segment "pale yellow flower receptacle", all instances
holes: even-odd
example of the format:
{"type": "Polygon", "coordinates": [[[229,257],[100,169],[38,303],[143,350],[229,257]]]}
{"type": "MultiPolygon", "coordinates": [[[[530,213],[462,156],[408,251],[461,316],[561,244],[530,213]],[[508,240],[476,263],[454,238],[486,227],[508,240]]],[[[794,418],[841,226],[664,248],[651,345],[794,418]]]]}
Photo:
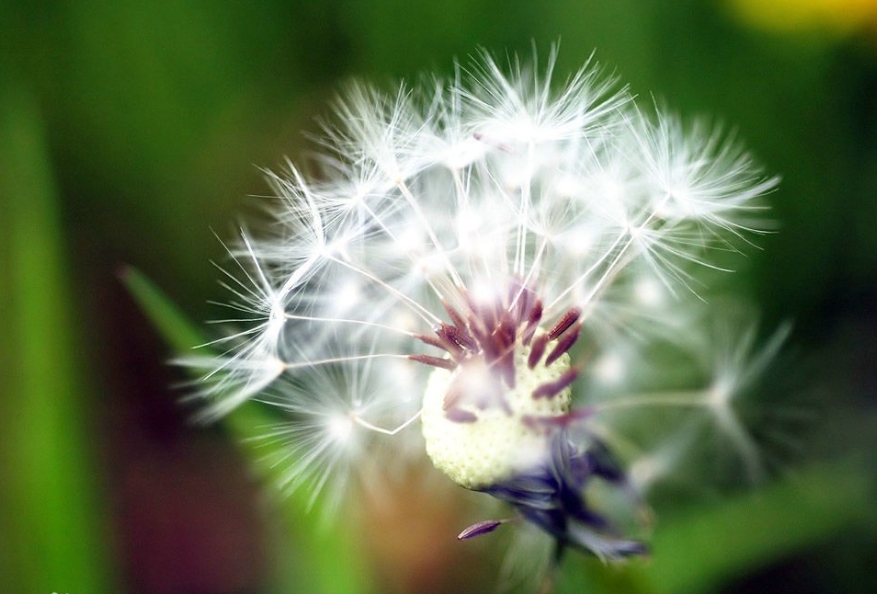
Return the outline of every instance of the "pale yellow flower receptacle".
{"type": "Polygon", "coordinates": [[[570,369],[570,357],[565,353],[549,366],[537,365],[531,369],[527,364],[530,348],[520,345],[515,354],[515,386],[501,394],[506,406],[468,407],[477,419],[469,422],[458,422],[448,418],[445,405],[446,397],[454,384],[461,382],[475,384],[482,382],[499,383],[491,371],[475,361],[459,366],[456,370],[435,369],[430,376],[425,392],[421,418],[427,453],[435,466],[458,484],[469,489],[483,489],[509,479],[517,473],[539,464],[546,456],[547,438],[544,429],[528,421],[564,416],[570,411],[571,387],[566,388],[551,398],[537,398],[532,395],[542,384],[555,381],[570,369]]]}

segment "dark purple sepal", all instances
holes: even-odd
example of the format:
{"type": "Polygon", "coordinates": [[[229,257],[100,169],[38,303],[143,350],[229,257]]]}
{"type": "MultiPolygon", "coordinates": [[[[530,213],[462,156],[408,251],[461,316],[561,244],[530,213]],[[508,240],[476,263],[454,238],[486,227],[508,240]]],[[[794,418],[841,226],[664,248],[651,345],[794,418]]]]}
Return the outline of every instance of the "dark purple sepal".
{"type": "Polygon", "coordinates": [[[650,548],[645,544],[639,541],[625,539],[598,533],[586,528],[572,526],[569,530],[571,537],[567,544],[590,553],[604,561],[616,561],[630,557],[644,556],[650,554],[650,548]]]}
{"type": "MultiPolygon", "coordinates": [[[[566,426],[555,428],[550,437],[549,455],[543,464],[482,490],[513,506],[523,517],[555,538],[559,548],[572,548],[587,552],[605,560],[614,560],[648,553],[648,547],[641,542],[623,538],[610,519],[590,507],[585,496],[585,490],[590,480],[600,480],[613,486],[634,505],[641,505],[622,469],[606,446],[594,436],[588,435],[584,443],[570,439],[570,432],[566,426]]],[[[583,433],[579,432],[576,437],[583,438],[583,433]]]]}

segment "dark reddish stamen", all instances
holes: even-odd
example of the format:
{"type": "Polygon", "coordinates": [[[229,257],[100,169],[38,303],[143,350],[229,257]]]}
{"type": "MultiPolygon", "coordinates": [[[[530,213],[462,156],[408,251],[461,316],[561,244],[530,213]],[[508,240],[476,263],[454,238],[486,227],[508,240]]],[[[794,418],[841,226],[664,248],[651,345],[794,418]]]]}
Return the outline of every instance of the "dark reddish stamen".
{"type": "Polygon", "coordinates": [[[439,337],[443,341],[444,347],[451,355],[460,355],[464,349],[463,345],[459,342],[458,338],[459,333],[455,327],[444,323],[442,323],[440,327],[436,332],[439,337]]]}
{"type": "Polygon", "coordinates": [[[541,300],[537,298],[527,314],[527,324],[522,334],[522,344],[526,346],[529,345],[534,334],[542,317],[543,311],[543,306],[541,300]]]}
{"type": "Polygon", "coordinates": [[[549,336],[550,340],[554,340],[561,336],[564,332],[577,322],[582,313],[580,308],[574,307],[569,310],[563,315],[549,332],[549,336]]]}
{"type": "Polygon", "coordinates": [[[446,339],[439,334],[439,331],[437,331],[438,336],[428,335],[417,335],[416,338],[422,342],[431,346],[441,349],[445,351],[449,351],[449,345],[446,339]]]}
{"type": "Polygon", "coordinates": [[[446,325],[446,330],[450,339],[456,344],[465,349],[476,353],[478,349],[478,344],[468,331],[467,331],[465,326],[454,326],[446,325]]]}
{"type": "Polygon", "coordinates": [[[457,367],[457,363],[450,359],[446,359],[422,354],[415,354],[413,355],[408,355],[408,359],[424,364],[448,370],[453,370],[457,367]]]}
{"type": "Polygon", "coordinates": [[[525,289],[519,280],[515,279],[510,285],[508,299],[509,307],[509,311],[514,313],[517,322],[520,322],[524,317],[529,305],[529,297],[531,292],[525,289]]]}
{"type": "Polygon", "coordinates": [[[484,327],[475,320],[471,320],[468,326],[469,331],[473,338],[473,340],[477,346],[473,351],[477,353],[478,352],[489,349],[490,339],[490,331],[485,329],[484,327]]]}
{"type": "Polygon", "coordinates": [[[515,324],[510,320],[510,316],[507,312],[503,317],[498,328],[495,331],[492,337],[492,349],[496,358],[496,367],[501,376],[509,388],[514,388],[515,382],[514,352],[515,348],[516,332],[515,324]]]}
{"type": "Polygon", "coordinates": [[[483,336],[490,334],[491,330],[496,324],[496,320],[493,315],[493,309],[490,305],[486,306],[478,303],[467,293],[464,297],[471,313],[468,319],[468,326],[475,336],[480,339],[479,335],[483,336]]]}
{"type": "Polygon", "coordinates": [[[448,314],[453,324],[459,328],[465,327],[465,322],[463,318],[456,309],[451,306],[446,302],[442,299],[442,304],[445,310],[448,314]]]}
{"type": "Polygon", "coordinates": [[[578,369],[570,369],[565,372],[556,380],[550,382],[546,382],[542,384],[533,391],[532,396],[534,399],[547,398],[551,398],[557,395],[574,382],[578,374],[578,369]]]}
{"type": "Polygon", "coordinates": [[[515,377],[514,354],[514,350],[510,350],[498,360],[497,368],[503,379],[507,387],[514,390],[515,384],[515,377]]]}
{"type": "Polygon", "coordinates": [[[492,339],[493,343],[503,351],[513,347],[516,339],[516,325],[512,320],[510,315],[507,312],[501,319],[499,325],[494,331],[492,339]]]}
{"type": "Polygon", "coordinates": [[[579,409],[574,409],[563,415],[553,416],[524,415],[521,419],[524,424],[531,429],[564,428],[593,414],[593,410],[589,408],[583,408],[579,409]]]}
{"type": "MultiPolygon", "coordinates": [[[[571,349],[580,336],[582,310],[574,307],[567,310],[547,333],[538,331],[544,315],[544,306],[537,294],[520,279],[514,278],[508,283],[507,290],[486,301],[477,301],[464,290],[459,293],[464,307],[461,311],[444,301],[441,301],[451,323],[441,323],[432,334],[415,337],[422,342],[445,351],[446,356],[410,355],[411,360],[451,371],[466,365],[485,365],[492,373],[495,386],[486,390],[461,389],[461,385],[452,385],[445,397],[443,407],[448,419],[458,422],[471,422],[478,420],[471,411],[473,406],[481,409],[499,407],[511,414],[510,408],[504,397],[507,388],[514,389],[516,381],[515,356],[519,343],[530,348],[526,364],[533,370],[538,364],[551,365],[571,349]]],[[[559,394],[575,380],[578,371],[565,371],[557,379],[539,385],[532,393],[533,398],[550,398],[559,394]]]]}
{"type": "Polygon", "coordinates": [[[492,532],[493,531],[502,524],[509,520],[487,520],[469,526],[458,535],[458,540],[464,540],[468,539],[492,532]]]}
{"type": "Polygon", "coordinates": [[[467,330],[468,326],[462,315],[453,307],[443,301],[442,303],[452,322],[450,326],[456,329],[455,341],[463,347],[476,352],[478,347],[477,342],[467,330]]]}
{"type": "Polygon", "coordinates": [[[456,408],[445,411],[445,415],[448,420],[459,423],[472,423],[477,421],[478,417],[472,412],[456,408]]]}
{"type": "Polygon", "coordinates": [[[528,357],[528,366],[530,369],[534,369],[541,359],[544,354],[549,338],[547,334],[540,334],[532,343],[531,350],[528,357]]]}
{"type": "Polygon", "coordinates": [[[543,304],[541,300],[537,298],[535,302],[528,315],[528,325],[534,325],[538,324],[541,320],[543,313],[543,304]]]}
{"type": "Polygon", "coordinates": [[[570,349],[579,337],[581,325],[575,327],[575,329],[563,335],[547,357],[545,362],[546,366],[550,365],[570,349]]]}
{"type": "Polygon", "coordinates": [[[441,349],[444,349],[444,347],[441,340],[435,336],[429,335],[416,335],[415,338],[431,346],[434,346],[441,349]]]}

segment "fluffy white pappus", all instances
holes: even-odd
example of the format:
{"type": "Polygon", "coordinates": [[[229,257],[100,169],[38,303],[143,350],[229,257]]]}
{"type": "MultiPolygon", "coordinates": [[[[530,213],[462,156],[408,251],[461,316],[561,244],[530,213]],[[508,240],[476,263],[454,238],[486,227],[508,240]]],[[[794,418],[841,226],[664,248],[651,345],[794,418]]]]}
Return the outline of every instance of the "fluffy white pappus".
{"type": "MultiPolygon", "coordinates": [[[[767,390],[762,384],[791,332],[791,324],[784,324],[763,340],[759,340],[757,317],[750,308],[738,303],[721,300],[716,304],[721,311],[713,314],[705,303],[694,309],[684,333],[680,336],[654,335],[645,349],[634,349],[626,338],[608,340],[586,377],[590,401],[599,414],[591,427],[624,458],[631,461],[630,478],[642,493],[671,474],[687,480],[707,474],[713,475],[722,467],[723,480],[731,480],[740,485],[753,485],[765,480],[771,465],[769,448],[773,439],[781,446],[789,437],[787,423],[776,422],[770,427],[758,427],[749,417],[763,417],[764,408],[777,404],[760,399],[767,390]],[[655,422],[673,430],[656,430],[655,422]]],[[[772,410],[770,416],[777,420],[784,415],[798,416],[805,412],[799,407],[785,410],[772,410]]]]}
{"type": "MultiPolygon", "coordinates": [[[[531,398],[557,398],[571,390],[573,405],[589,403],[580,385],[629,386],[631,362],[648,361],[656,342],[669,342],[691,359],[717,349],[684,340],[703,319],[691,313],[690,301],[701,307],[699,269],[718,268],[711,253],[745,247],[761,227],[762,197],[776,185],[731,138],[700,123],[688,126],[661,110],[650,116],[636,106],[630,93],[590,61],[569,79],[555,81],[555,51],[544,66],[513,60],[507,70],[485,53],[448,80],[425,80],[419,89],[404,86],[389,94],[357,82],[336,103],[333,123],[324,123],[311,179],[290,163],[284,172],[267,176],[279,199],[274,233],[259,240],[244,232],[225,283],[234,296],[224,325],[232,329],[211,346],[221,354],[183,361],[205,371],[198,393],[208,399],[207,416],[214,419],[254,397],[276,406],[291,419],[268,436],[289,442],[287,486],[339,493],[352,469],[370,468],[365,457],[375,443],[393,439],[408,454],[416,440],[404,440],[405,429],[417,418],[432,367],[455,373],[475,359],[496,374],[496,385],[512,390],[524,366],[539,372],[568,352],[573,362],[541,376],[531,398]]],[[[439,414],[450,423],[473,423],[486,408],[508,406],[508,400],[491,385],[474,397],[449,393],[439,414]]],[[[652,402],[638,396],[596,401],[590,417],[598,428],[600,411],[665,402],[689,406],[692,399],[657,396],[652,402]]],[[[739,386],[749,372],[719,349],[717,375],[739,386]]],[[[542,433],[541,420],[520,414],[531,436],[542,433]]],[[[556,417],[584,418],[566,405],[556,417]]]]}
{"type": "Polygon", "coordinates": [[[289,492],[305,488],[309,493],[308,506],[318,504],[325,519],[332,520],[351,484],[356,484],[361,489],[379,497],[384,486],[377,477],[388,478],[401,469],[417,450],[418,440],[402,439],[395,441],[394,455],[375,459],[376,437],[382,433],[386,436],[399,432],[384,430],[371,423],[370,419],[383,419],[404,428],[415,418],[419,403],[411,396],[406,404],[404,394],[412,395],[417,388],[417,378],[407,365],[400,367],[400,361],[365,359],[346,365],[318,365],[281,378],[259,396],[262,401],[277,408],[282,415],[275,424],[266,427],[257,442],[266,447],[268,463],[277,467],[281,491],[289,492]]]}

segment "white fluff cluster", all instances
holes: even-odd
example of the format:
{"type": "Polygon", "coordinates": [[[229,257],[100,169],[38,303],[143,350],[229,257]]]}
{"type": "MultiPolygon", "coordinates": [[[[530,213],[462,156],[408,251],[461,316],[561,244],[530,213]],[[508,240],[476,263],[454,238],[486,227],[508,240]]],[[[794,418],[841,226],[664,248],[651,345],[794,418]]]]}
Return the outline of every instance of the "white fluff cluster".
{"type": "MultiPolygon", "coordinates": [[[[364,85],[351,86],[336,106],[334,124],[325,126],[320,153],[306,173],[295,165],[268,177],[278,197],[275,233],[258,238],[244,234],[226,284],[235,294],[228,326],[235,330],[212,345],[222,354],[185,361],[205,371],[199,392],[210,401],[205,415],[215,419],[251,398],[277,405],[289,418],[270,435],[289,442],[288,485],[338,494],[351,475],[372,471],[367,456],[376,447],[398,459],[422,454],[416,423],[431,374],[463,374],[491,343],[491,336],[473,338],[483,330],[509,332],[504,347],[520,359],[526,333],[548,342],[552,323],[573,311],[576,335],[565,347],[571,360],[562,385],[545,388],[543,397],[568,399],[553,415],[567,414],[570,404],[590,407],[588,421],[612,443],[617,443],[601,413],[667,404],[712,411],[735,441],[749,442],[731,406],[734,393],[717,398],[709,377],[691,389],[653,395],[641,391],[657,345],[670,345],[675,363],[709,372],[711,343],[704,339],[701,270],[716,267],[710,253],[733,250],[759,229],[760,198],[775,186],[737,145],[701,123],[685,127],[673,114],[644,114],[628,92],[589,63],[566,81],[553,80],[554,52],[543,68],[514,61],[506,69],[485,54],[450,80],[434,80],[389,94],[364,85]],[[526,292],[529,308],[505,326],[496,319],[519,306],[526,292]]],[[[507,405],[501,393],[478,402],[438,402],[429,414],[466,425],[507,405]]],[[[723,376],[746,375],[747,358],[741,350],[723,376]]],[[[630,447],[625,456],[655,467],[655,454],[630,447]]],[[[489,367],[507,360],[501,352],[480,361],[489,367]]],[[[515,386],[514,372],[495,385],[515,386]]],[[[515,373],[527,373],[519,359],[515,373]]]]}

